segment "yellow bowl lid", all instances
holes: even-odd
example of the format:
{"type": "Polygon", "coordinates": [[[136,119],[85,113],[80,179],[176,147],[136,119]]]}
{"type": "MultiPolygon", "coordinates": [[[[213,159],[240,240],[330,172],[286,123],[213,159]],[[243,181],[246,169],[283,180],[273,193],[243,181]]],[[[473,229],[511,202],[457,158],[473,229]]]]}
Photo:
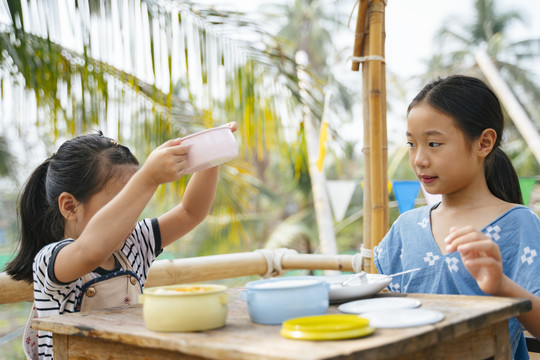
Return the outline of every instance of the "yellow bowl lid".
{"type": "Polygon", "coordinates": [[[356,315],[342,314],[330,314],[328,315],[323,315],[304,317],[291,319],[284,322],[280,333],[282,336],[293,339],[310,340],[330,340],[345,339],[371,335],[375,329],[369,325],[369,320],[356,315]]]}

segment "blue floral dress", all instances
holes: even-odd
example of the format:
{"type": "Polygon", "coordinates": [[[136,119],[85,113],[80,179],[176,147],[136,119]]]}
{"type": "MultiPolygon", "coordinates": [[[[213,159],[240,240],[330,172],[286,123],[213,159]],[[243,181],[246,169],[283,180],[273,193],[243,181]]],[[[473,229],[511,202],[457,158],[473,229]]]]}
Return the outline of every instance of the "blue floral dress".
{"type": "MultiPolygon", "coordinates": [[[[390,230],[373,252],[375,266],[380,274],[390,274],[410,269],[421,268],[419,271],[394,277],[387,288],[392,292],[476,295],[486,295],[479,287],[476,281],[464,266],[460,254],[456,252],[443,255],[433,237],[431,229],[430,213],[438,204],[414,209],[406,212],[395,221],[390,230]]],[[[506,212],[482,229],[482,232],[498,244],[502,257],[504,274],[533,294],[540,296],[540,219],[529,207],[517,206],[506,212]]],[[[509,323],[510,336],[514,359],[528,359],[522,325],[513,317],[509,323]]]]}

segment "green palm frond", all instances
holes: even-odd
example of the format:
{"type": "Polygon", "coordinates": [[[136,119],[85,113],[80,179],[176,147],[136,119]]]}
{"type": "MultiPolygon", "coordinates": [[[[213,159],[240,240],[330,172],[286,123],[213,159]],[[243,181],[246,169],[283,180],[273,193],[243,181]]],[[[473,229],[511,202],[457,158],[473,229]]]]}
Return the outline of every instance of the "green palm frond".
{"type": "Polygon", "coordinates": [[[7,140],[4,136],[0,136],[0,177],[12,175],[13,169],[13,163],[14,161],[13,156],[9,149],[9,145],[7,140]]]}
{"type": "MultiPolygon", "coordinates": [[[[30,121],[50,151],[58,145],[45,139],[60,141],[74,135],[100,129],[131,147],[142,160],[156,146],[165,140],[231,121],[236,121],[240,124],[236,137],[240,146],[240,156],[221,168],[218,190],[211,216],[179,246],[185,254],[213,253],[263,244],[264,238],[256,239],[246,232],[268,227],[269,219],[281,215],[271,213],[271,207],[263,204],[278,202],[279,183],[269,190],[261,181],[268,166],[282,169],[287,182],[296,183],[305,178],[305,144],[298,141],[298,134],[302,134],[299,90],[294,59],[285,53],[277,40],[238,12],[226,12],[179,1],[145,0],[82,2],[62,0],[40,4],[29,0],[8,1],[9,13],[0,16],[0,80],[30,99],[29,107],[36,110],[34,119],[22,119],[16,115],[11,120],[22,135],[30,121]]],[[[160,187],[147,213],[160,212],[178,201],[187,182],[185,178],[178,182],[160,187]]],[[[322,89],[315,86],[306,100],[315,118],[320,118],[322,106],[319,100],[322,89]]],[[[0,101],[7,101],[10,97],[3,93],[0,101]]]]}

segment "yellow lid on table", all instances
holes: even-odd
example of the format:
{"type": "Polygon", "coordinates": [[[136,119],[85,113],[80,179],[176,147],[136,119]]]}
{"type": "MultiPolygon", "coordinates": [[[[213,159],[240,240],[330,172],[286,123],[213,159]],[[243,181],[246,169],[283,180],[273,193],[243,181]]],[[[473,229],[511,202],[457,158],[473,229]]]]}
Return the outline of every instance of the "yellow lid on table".
{"type": "Polygon", "coordinates": [[[283,322],[280,334],[285,337],[293,339],[306,340],[332,340],[347,339],[365,336],[372,334],[375,329],[369,325],[369,320],[356,315],[344,314],[328,314],[326,315],[310,316],[291,319],[283,322]]]}

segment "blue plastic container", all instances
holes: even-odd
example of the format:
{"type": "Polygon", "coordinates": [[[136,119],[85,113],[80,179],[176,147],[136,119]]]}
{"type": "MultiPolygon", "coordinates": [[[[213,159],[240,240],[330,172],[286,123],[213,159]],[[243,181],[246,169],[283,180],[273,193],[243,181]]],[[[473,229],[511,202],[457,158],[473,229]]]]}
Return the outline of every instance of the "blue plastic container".
{"type": "Polygon", "coordinates": [[[288,319],[305,316],[320,315],[326,314],[329,304],[329,284],[323,279],[310,276],[298,276],[296,277],[289,277],[265,279],[250,282],[245,285],[247,289],[242,294],[242,298],[246,300],[251,321],[256,323],[270,325],[280,324],[288,319]]]}

